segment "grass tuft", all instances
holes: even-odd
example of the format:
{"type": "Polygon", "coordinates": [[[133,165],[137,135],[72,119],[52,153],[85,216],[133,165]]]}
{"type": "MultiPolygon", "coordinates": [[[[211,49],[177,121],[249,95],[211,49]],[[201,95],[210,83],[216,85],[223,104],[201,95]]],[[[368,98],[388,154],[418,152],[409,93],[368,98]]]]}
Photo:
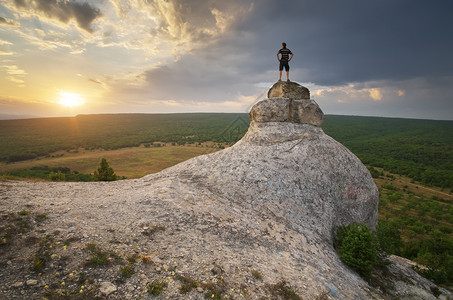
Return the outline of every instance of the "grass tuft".
{"type": "Polygon", "coordinates": [[[162,280],[156,280],[149,284],[148,283],[147,289],[148,293],[149,293],[156,296],[161,294],[163,291],[168,285],[168,283],[162,280]]]}

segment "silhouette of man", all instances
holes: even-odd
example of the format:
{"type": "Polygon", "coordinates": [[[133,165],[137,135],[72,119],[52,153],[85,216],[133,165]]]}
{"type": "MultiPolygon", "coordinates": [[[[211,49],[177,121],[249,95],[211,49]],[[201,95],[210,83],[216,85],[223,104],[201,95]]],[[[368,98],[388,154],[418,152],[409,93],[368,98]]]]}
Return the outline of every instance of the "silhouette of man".
{"type": "Polygon", "coordinates": [[[282,73],[283,68],[285,68],[287,76],[287,81],[291,81],[289,79],[289,62],[293,57],[293,53],[287,47],[286,49],[286,44],[284,41],[282,44],[282,48],[278,51],[277,56],[279,63],[280,61],[279,70],[279,81],[281,81],[282,73]],[[281,53],[281,57],[280,59],[280,55],[281,53]]]}

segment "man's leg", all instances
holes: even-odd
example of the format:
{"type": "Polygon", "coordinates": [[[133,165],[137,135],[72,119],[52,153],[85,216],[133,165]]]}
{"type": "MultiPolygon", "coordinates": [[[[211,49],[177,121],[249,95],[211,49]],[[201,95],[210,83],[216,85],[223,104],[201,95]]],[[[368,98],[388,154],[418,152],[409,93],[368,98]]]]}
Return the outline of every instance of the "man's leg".
{"type": "Polygon", "coordinates": [[[279,73],[279,81],[281,81],[282,74],[282,70],[280,70],[279,73]]]}
{"type": "Polygon", "coordinates": [[[286,72],[287,76],[287,81],[289,81],[289,71],[286,72]]]}

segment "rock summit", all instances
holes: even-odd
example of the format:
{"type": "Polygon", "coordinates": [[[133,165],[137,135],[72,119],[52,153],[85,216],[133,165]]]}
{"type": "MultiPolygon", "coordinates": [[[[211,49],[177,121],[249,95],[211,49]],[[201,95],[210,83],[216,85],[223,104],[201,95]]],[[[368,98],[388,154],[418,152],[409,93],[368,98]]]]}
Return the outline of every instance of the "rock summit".
{"type": "Polygon", "coordinates": [[[310,93],[308,89],[294,82],[287,82],[279,81],[269,90],[267,99],[261,101],[252,107],[250,114],[251,123],[284,122],[305,124],[309,124],[317,126],[321,126],[324,120],[324,114],[315,101],[310,99],[310,93]]]}

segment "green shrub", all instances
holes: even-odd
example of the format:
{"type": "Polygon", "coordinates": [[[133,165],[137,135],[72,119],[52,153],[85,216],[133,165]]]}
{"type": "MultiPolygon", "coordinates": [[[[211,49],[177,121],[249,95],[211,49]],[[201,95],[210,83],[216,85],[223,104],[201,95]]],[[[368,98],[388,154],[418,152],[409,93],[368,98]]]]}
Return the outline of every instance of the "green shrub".
{"type": "Polygon", "coordinates": [[[385,220],[379,220],[377,228],[377,238],[379,247],[379,251],[389,255],[392,254],[401,255],[401,249],[403,246],[403,242],[401,238],[398,224],[396,222],[392,222],[385,220]]]}
{"type": "Polygon", "coordinates": [[[101,266],[107,264],[109,260],[109,254],[100,249],[96,244],[92,243],[89,243],[85,248],[85,250],[88,250],[91,254],[91,256],[87,262],[87,266],[88,265],[95,267],[101,266]]]}
{"type": "Polygon", "coordinates": [[[183,276],[178,274],[175,278],[179,281],[183,283],[182,284],[179,289],[180,293],[184,294],[189,292],[193,289],[198,287],[198,282],[187,276],[183,276]]]}
{"type": "Polygon", "coordinates": [[[163,281],[155,280],[147,286],[148,293],[149,293],[156,296],[161,294],[164,288],[168,286],[167,282],[163,281]]]}
{"type": "Polygon", "coordinates": [[[262,273],[256,270],[251,270],[250,272],[253,277],[259,280],[263,280],[263,276],[264,277],[262,273]]]}
{"type": "Polygon", "coordinates": [[[347,265],[359,273],[363,278],[367,279],[371,278],[371,274],[378,262],[378,245],[376,236],[374,234],[366,225],[354,223],[346,226],[343,225],[337,228],[337,230],[334,245],[338,253],[341,260],[347,265]]]}
{"type": "Polygon", "coordinates": [[[120,269],[121,278],[127,278],[133,275],[134,273],[134,269],[131,263],[130,263],[125,266],[120,268],[120,269]]]}
{"type": "Polygon", "coordinates": [[[368,167],[368,169],[373,178],[379,178],[380,176],[380,172],[373,167],[369,166],[371,167],[368,167]]]}
{"type": "Polygon", "coordinates": [[[442,284],[451,285],[453,282],[453,239],[436,231],[431,233],[429,237],[419,242],[416,246],[416,252],[412,253],[415,257],[414,260],[426,266],[428,269],[418,269],[417,271],[427,278],[438,284],[442,284]]]}
{"type": "Polygon", "coordinates": [[[98,167],[97,171],[94,172],[94,180],[97,181],[114,181],[118,179],[118,177],[114,172],[114,171],[109,165],[106,159],[102,158],[100,162],[100,166],[98,167]]]}
{"type": "Polygon", "coordinates": [[[267,290],[271,293],[272,299],[279,299],[281,298],[291,300],[300,300],[302,299],[288,284],[285,280],[281,280],[281,281],[275,284],[271,285],[266,285],[267,290]]]}
{"type": "Polygon", "coordinates": [[[55,174],[55,172],[51,172],[49,175],[49,179],[52,181],[65,181],[66,177],[65,179],[65,174],[60,171],[56,172],[55,174]]]}

